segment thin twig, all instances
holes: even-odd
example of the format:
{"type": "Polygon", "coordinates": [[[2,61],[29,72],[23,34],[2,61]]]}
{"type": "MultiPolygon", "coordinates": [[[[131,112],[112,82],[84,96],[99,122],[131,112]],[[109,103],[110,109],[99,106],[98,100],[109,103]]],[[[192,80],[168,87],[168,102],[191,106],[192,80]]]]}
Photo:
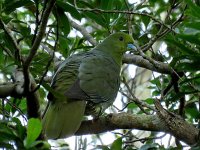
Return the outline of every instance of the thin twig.
{"type": "Polygon", "coordinates": [[[20,108],[14,104],[13,104],[8,100],[10,99],[5,99],[10,106],[14,108],[21,114],[25,121],[27,121],[27,120],[26,116],[20,108]]]}
{"type": "Polygon", "coordinates": [[[171,28],[166,25],[161,21],[158,19],[157,19],[153,16],[147,13],[136,12],[130,11],[115,10],[104,10],[96,8],[95,9],[91,9],[87,8],[88,9],[82,8],[76,8],[80,11],[85,11],[99,13],[116,13],[120,14],[118,13],[125,14],[132,14],[142,16],[146,16],[150,18],[154,21],[162,25],[171,30],[171,28]]]}
{"type": "Polygon", "coordinates": [[[68,19],[72,27],[81,32],[84,38],[90,42],[93,46],[96,46],[98,43],[87,31],[85,28],[79,25],[68,17],[68,19]]]}
{"type": "Polygon", "coordinates": [[[28,69],[31,62],[35,55],[40,44],[42,39],[45,32],[46,27],[48,19],[48,18],[55,3],[55,0],[51,0],[48,4],[48,5],[44,11],[43,17],[41,22],[39,30],[36,38],[35,39],[31,49],[30,50],[30,51],[27,58],[26,59],[23,65],[23,69],[25,81],[24,90],[25,88],[25,92],[27,95],[30,91],[30,84],[29,69],[28,69]]]}
{"type": "Polygon", "coordinates": [[[45,71],[42,76],[37,87],[31,92],[33,92],[37,91],[40,87],[48,71],[52,61],[54,59],[55,53],[57,46],[59,38],[59,33],[58,20],[56,15],[57,22],[56,27],[56,38],[53,50],[51,57],[47,64],[45,68],[45,71]]]}
{"type": "MultiPolygon", "coordinates": [[[[41,116],[39,108],[39,97],[38,92],[31,93],[33,92],[30,91],[36,88],[36,84],[34,79],[33,78],[30,78],[29,67],[33,59],[36,54],[44,35],[46,30],[47,22],[56,0],[49,0],[47,5],[44,11],[44,13],[42,17],[38,33],[32,46],[29,52],[28,56],[23,64],[23,70],[25,83],[24,84],[24,93],[26,97],[27,101],[27,112],[28,118],[37,118],[41,119],[41,116]],[[31,80],[32,79],[32,82],[31,80]]],[[[42,139],[44,138],[42,134],[40,135],[40,139],[42,139]]]]}
{"type": "Polygon", "coordinates": [[[3,29],[6,34],[7,34],[10,39],[10,41],[14,47],[15,51],[15,55],[14,55],[15,57],[15,61],[19,62],[17,63],[21,65],[22,59],[21,61],[20,49],[17,43],[17,42],[12,35],[11,30],[8,28],[6,26],[0,17],[0,25],[3,29]]]}
{"type": "Polygon", "coordinates": [[[53,0],[49,1],[48,5],[45,10],[43,15],[41,23],[39,29],[37,36],[31,48],[27,58],[24,63],[25,68],[29,68],[28,67],[30,64],[32,60],[35,55],[40,44],[42,39],[45,32],[46,27],[49,16],[51,12],[51,10],[52,10],[56,0],[53,0]]]}
{"type": "Polygon", "coordinates": [[[154,65],[155,68],[159,68],[159,66],[160,64],[156,61],[150,57],[149,57],[143,52],[144,51],[139,48],[137,48],[138,51],[140,55],[141,56],[145,59],[149,61],[150,63],[154,65]]]}
{"type": "Polygon", "coordinates": [[[186,5],[183,12],[180,16],[176,21],[172,23],[171,27],[164,30],[165,31],[159,32],[162,30],[159,30],[158,34],[157,34],[152,38],[151,38],[149,42],[141,47],[141,51],[144,51],[142,52],[146,51],[151,48],[151,47],[155,42],[156,41],[161,38],[165,35],[172,31],[172,29],[176,27],[178,24],[179,23],[182,21],[183,21],[184,13],[187,7],[187,5],[186,5]]]}
{"type": "MultiPolygon", "coordinates": [[[[47,46],[44,44],[50,45],[47,43],[43,44],[42,42],[41,45],[44,51],[46,52],[51,56],[53,56],[54,51],[52,50],[47,46]]],[[[54,66],[56,66],[62,62],[62,59],[60,58],[54,57],[54,66]]]]}
{"type": "MultiPolygon", "coordinates": [[[[127,21],[128,31],[131,36],[132,34],[132,14],[127,14],[127,21]]],[[[128,0],[124,0],[125,5],[128,11],[130,11],[129,5],[127,1],[128,0]]]]}
{"type": "MultiPolygon", "coordinates": [[[[35,1],[36,11],[36,16],[35,23],[36,27],[34,31],[34,35],[32,41],[32,46],[34,42],[38,32],[38,28],[40,24],[39,17],[39,1],[35,1]]],[[[44,7],[43,11],[45,9],[44,7]]],[[[45,5],[45,4],[44,3],[44,5],[45,5]]]]}
{"type": "Polygon", "coordinates": [[[10,50],[6,47],[4,47],[1,43],[0,46],[6,53],[9,57],[14,58],[14,57],[10,50]]]}
{"type": "MultiPolygon", "coordinates": [[[[137,105],[141,108],[139,109],[144,109],[141,107],[146,107],[150,109],[151,110],[155,111],[155,108],[154,107],[149,105],[142,101],[141,101],[136,97],[135,96],[132,92],[132,91],[129,86],[125,80],[125,78],[123,78],[123,82],[126,87],[128,91],[131,95],[133,101],[137,104],[139,104],[137,105]]],[[[126,96],[128,96],[124,93],[121,93],[126,96]]],[[[144,112],[146,112],[145,110],[144,112]]]]}
{"type": "MultiPolygon", "coordinates": [[[[132,103],[133,99],[132,101],[126,104],[120,111],[119,109],[119,112],[123,112],[130,104],[134,103],[133,101],[132,103]]],[[[132,98],[128,97],[128,95],[121,91],[119,92],[123,93],[121,94],[125,96],[125,94],[127,98],[131,99],[132,98]]]]}
{"type": "Polygon", "coordinates": [[[166,136],[166,133],[163,134],[163,135],[155,137],[147,137],[134,140],[130,141],[126,141],[123,143],[132,143],[140,141],[143,143],[146,141],[150,140],[159,139],[160,139],[166,136]]]}

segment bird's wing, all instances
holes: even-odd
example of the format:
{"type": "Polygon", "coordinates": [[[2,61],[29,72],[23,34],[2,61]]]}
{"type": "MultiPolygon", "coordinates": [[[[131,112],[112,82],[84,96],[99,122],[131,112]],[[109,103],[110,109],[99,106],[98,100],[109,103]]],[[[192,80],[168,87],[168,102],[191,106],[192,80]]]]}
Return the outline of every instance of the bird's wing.
{"type": "Polygon", "coordinates": [[[79,85],[78,76],[79,67],[82,61],[86,56],[84,53],[79,53],[81,54],[74,55],[65,60],[60,66],[54,76],[51,86],[53,90],[53,92],[51,92],[48,94],[48,98],[50,101],[56,99],[53,97],[60,96],[64,96],[61,98],[58,97],[56,100],[61,100],[65,99],[69,100],[72,99],[83,100],[86,96],[86,95],[81,89],[79,85]],[[70,93],[68,91],[73,92],[69,94],[70,93]]]}
{"type": "Polygon", "coordinates": [[[113,102],[117,94],[117,93],[119,86],[119,80],[120,66],[117,65],[112,58],[99,52],[94,51],[92,55],[86,59],[80,64],[78,77],[80,81],[80,88],[90,97],[90,101],[95,102],[93,103],[109,102],[113,102]]]}

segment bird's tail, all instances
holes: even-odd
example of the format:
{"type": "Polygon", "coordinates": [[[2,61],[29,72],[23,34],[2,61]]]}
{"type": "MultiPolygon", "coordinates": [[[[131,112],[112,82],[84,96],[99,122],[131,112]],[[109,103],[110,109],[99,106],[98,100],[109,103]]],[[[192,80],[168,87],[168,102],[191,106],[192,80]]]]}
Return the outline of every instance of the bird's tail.
{"type": "Polygon", "coordinates": [[[86,101],[75,101],[67,103],[59,102],[59,101],[54,103],[50,102],[49,106],[44,116],[42,121],[43,125],[43,130],[47,137],[47,138],[52,139],[65,138],[74,135],[74,134],[78,129],[80,126],[85,110],[86,105],[86,101]]]}

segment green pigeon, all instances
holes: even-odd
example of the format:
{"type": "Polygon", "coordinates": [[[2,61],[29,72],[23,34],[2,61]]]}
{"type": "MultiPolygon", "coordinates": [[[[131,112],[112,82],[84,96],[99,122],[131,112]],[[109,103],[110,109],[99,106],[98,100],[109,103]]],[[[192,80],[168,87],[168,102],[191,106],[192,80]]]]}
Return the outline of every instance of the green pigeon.
{"type": "Polygon", "coordinates": [[[102,113],[107,108],[112,105],[117,95],[120,84],[120,72],[122,64],[122,58],[124,53],[128,50],[135,48],[133,44],[133,38],[129,35],[120,31],[109,36],[103,41],[91,50],[86,52],[79,53],[71,56],[61,63],[54,76],[52,82],[51,86],[53,90],[48,94],[49,101],[42,121],[43,125],[43,130],[46,135],[48,139],[52,139],[65,138],[72,136],[78,129],[83,119],[84,115],[93,115],[102,113]]]}

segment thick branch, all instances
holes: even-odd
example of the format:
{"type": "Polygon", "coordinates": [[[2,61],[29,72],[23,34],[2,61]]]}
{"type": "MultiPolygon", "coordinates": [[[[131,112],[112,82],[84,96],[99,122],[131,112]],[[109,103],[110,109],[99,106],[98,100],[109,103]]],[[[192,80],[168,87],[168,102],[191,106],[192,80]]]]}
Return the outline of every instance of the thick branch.
{"type": "Polygon", "coordinates": [[[4,84],[0,84],[0,98],[5,98],[5,97],[13,95],[15,92],[15,90],[16,84],[11,83],[8,83],[4,84]]]}
{"type": "Polygon", "coordinates": [[[117,129],[135,129],[153,131],[161,131],[165,129],[165,128],[162,124],[162,126],[159,125],[159,121],[160,121],[157,116],[153,115],[143,115],[145,114],[138,115],[137,113],[137,115],[125,113],[120,113],[118,114],[110,114],[106,116],[100,118],[96,120],[93,120],[83,121],[80,128],[79,129],[76,133],[76,135],[93,134],[101,133],[114,130],[117,129]]]}
{"type": "Polygon", "coordinates": [[[96,120],[92,120],[84,121],[82,122],[81,126],[75,135],[96,134],[114,130],[119,129],[135,129],[151,131],[162,132],[170,133],[171,134],[177,138],[190,145],[196,144],[197,141],[196,138],[198,134],[199,130],[185,121],[182,122],[183,127],[185,127],[188,129],[182,128],[180,129],[185,132],[178,132],[180,131],[179,127],[177,127],[177,131],[175,130],[171,131],[167,125],[165,121],[156,115],[133,114],[124,113],[120,113],[118,114],[110,114],[106,116],[100,118],[96,120]],[[182,138],[182,137],[186,137],[187,138],[182,138]]]}
{"type": "Polygon", "coordinates": [[[21,69],[16,69],[13,74],[15,81],[15,83],[13,83],[9,82],[0,84],[0,98],[4,98],[10,96],[18,98],[16,97],[22,97],[22,96],[24,92],[24,77],[23,73],[21,69]]]}
{"type": "Polygon", "coordinates": [[[40,103],[40,96],[38,92],[39,91],[34,91],[34,90],[37,86],[34,79],[32,77],[31,82],[30,90],[35,92],[28,92],[30,93],[26,95],[27,103],[27,114],[28,118],[37,118],[41,119],[40,106],[39,101],[40,103]]]}
{"type": "Polygon", "coordinates": [[[146,59],[145,59],[141,56],[129,54],[125,54],[124,57],[123,62],[129,64],[133,64],[137,66],[141,67],[157,72],[165,74],[171,74],[173,71],[169,66],[168,64],[156,61],[153,62],[157,65],[155,65],[153,64],[146,59]]]}
{"type": "Polygon", "coordinates": [[[197,143],[198,138],[199,130],[192,125],[188,123],[180,116],[168,111],[164,109],[160,103],[161,102],[157,100],[156,99],[155,104],[157,110],[157,114],[161,122],[163,122],[167,127],[167,129],[169,132],[170,133],[178,139],[185,142],[186,143],[190,145],[198,144],[197,143]]]}
{"type": "Polygon", "coordinates": [[[38,33],[34,41],[27,58],[24,63],[23,65],[24,81],[25,81],[24,88],[24,93],[26,97],[27,101],[27,106],[28,118],[33,118],[31,117],[37,118],[41,118],[39,111],[39,96],[37,92],[30,92],[33,91],[36,87],[36,85],[34,80],[31,81],[30,76],[29,67],[31,63],[31,62],[34,57],[41,42],[46,29],[48,19],[50,14],[52,10],[56,0],[50,0],[45,8],[42,18],[38,33]]]}

